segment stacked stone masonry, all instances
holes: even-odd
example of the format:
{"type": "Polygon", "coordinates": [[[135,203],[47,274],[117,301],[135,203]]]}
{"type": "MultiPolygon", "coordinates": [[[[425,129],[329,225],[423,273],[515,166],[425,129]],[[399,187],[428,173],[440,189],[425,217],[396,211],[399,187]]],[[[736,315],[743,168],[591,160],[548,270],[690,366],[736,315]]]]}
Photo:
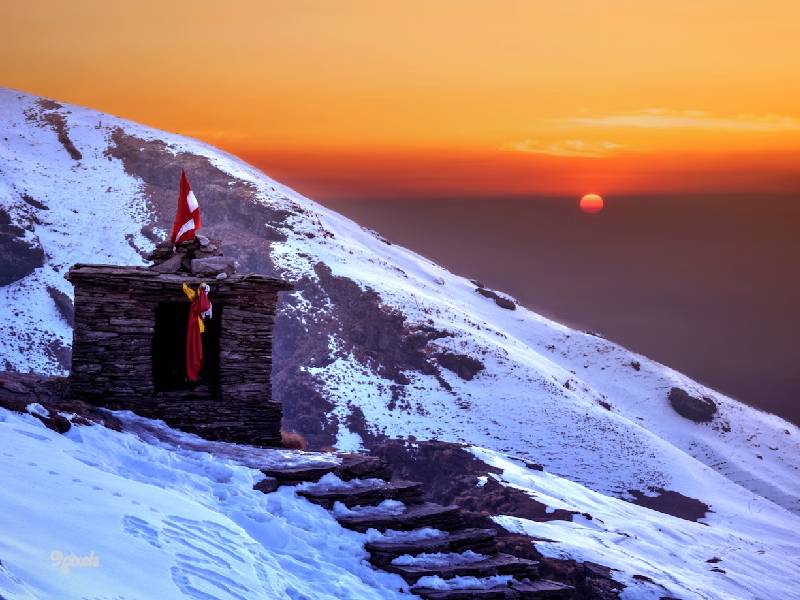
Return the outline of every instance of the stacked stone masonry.
{"type": "Polygon", "coordinates": [[[196,277],[189,273],[161,273],[148,268],[77,264],[71,268],[67,277],[75,288],[75,307],[70,394],[99,406],[131,410],[146,417],[162,419],[172,426],[213,439],[272,446],[280,445],[281,406],[271,398],[272,333],[279,292],[293,289],[289,283],[259,275],[234,274],[222,279],[196,277]],[[152,350],[157,307],[163,303],[188,303],[181,286],[186,282],[194,288],[204,282],[211,286],[210,297],[216,309],[221,311],[218,382],[214,389],[202,384],[184,389],[157,390],[154,379],[152,350]]]}

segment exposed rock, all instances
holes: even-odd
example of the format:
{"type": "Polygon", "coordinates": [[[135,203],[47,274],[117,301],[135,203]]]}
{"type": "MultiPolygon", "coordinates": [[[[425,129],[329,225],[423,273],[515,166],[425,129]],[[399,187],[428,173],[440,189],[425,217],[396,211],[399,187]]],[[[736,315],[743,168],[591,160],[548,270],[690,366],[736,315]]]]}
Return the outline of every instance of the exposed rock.
{"type": "Polygon", "coordinates": [[[144,225],[140,230],[141,234],[147,239],[155,244],[159,244],[163,241],[162,236],[156,233],[152,225],[144,225]]]}
{"type": "Polygon", "coordinates": [[[342,526],[362,533],[370,529],[376,529],[383,532],[389,529],[401,531],[407,531],[427,527],[450,531],[461,529],[464,525],[460,509],[456,506],[444,506],[432,503],[410,505],[402,512],[395,514],[386,513],[346,514],[336,516],[337,520],[342,526]]]}
{"type": "Polygon", "coordinates": [[[176,273],[182,268],[183,255],[176,253],[169,258],[161,262],[158,262],[149,268],[160,273],[176,273]]]}
{"type": "Polygon", "coordinates": [[[34,413],[34,416],[40,420],[46,427],[60,434],[66,433],[71,427],[71,422],[65,417],[57,413],[52,413],[48,416],[39,415],[34,413]]]}
{"type": "Polygon", "coordinates": [[[59,141],[73,160],[78,161],[82,159],[82,154],[75,146],[69,136],[67,126],[66,117],[60,112],[63,107],[62,105],[53,101],[45,99],[40,99],[36,102],[42,110],[41,114],[33,111],[28,115],[28,119],[32,121],[39,121],[45,123],[51,127],[56,134],[59,141]]]}
{"type": "Polygon", "coordinates": [[[455,577],[489,577],[497,575],[511,575],[520,580],[537,578],[539,573],[538,568],[538,562],[502,553],[499,553],[480,561],[464,563],[453,563],[445,565],[431,565],[421,564],[399,565],[391,564],[385,565],[383,569],[400,575],[409,583],[415,583],[423,577],[439,576],[446,580],[455,577]]]}
{"type": "Polygon", "coordinates": [[[305,482],[315,482],[328,473],[333,473],[338,465],[330,464],[328,465],[315,465],[295,467],[286,467],[262,469],[262,473],[268,477],[276,480],[279,485],[292,485],[305,482]]]}
{"type": "Polygon", "coordinates": [[[47,288],[48,293],[54,302],[59,312],[67,324],[72,325],[74,318],[74,308],[73,303],[70,297],[53,286],[48,285],[47,288]]]}
{"type": "Polygon", "coordinates": [[[443,553],[461,553],[469,550],[480,554],[492,554],[496,552],[495,540],[497,533],[495,529],[468,528],[456,532],[444,533],[437,537],[406,540],[378,539],[366,543],[365,548],[370,554],[370,560],[374,565],[382,566],[390,563],[394,559],[405,554],[409,555],[443,553]]]}
{"type": "MultiPolygon", "coordinates": [[[[339,428],[350,425],[365,439],[379,437],[355,411],[343,419],[333,413],[333,403],[327,398],[309,369],[323,367],[337,358],[331,351],[330,337],[335,336],[343,354],[351,354],[370,372],[386,380],[391,390],[391,409],[401,411],[426,410],[405,388],[410,372],[435,377],[445,391],[450,388],[441,371],[446,368],[434,355],[442,349],[431,348],[430,342],[451,334],[428,326],[409,323],[403,314],[384,305],[379,294],[346,277],[334,276],[326,264],[317,263],[314,274],[294,282],[298,294],[286,295],[276,316],[273,352],[273,378],[275,398],[284,405],[284,426],[304,435],[311,449],[335,445],[339,428]]],[[[224,172],[204,156],[176,151],[163,142],[130,136],[120,129],[112,133],[109,155],[122,161],[126,173],[140,180],[153,220],[149,227],[169,232],[175,212],[175,189],[182,169],[186,170],[196,190],[202,190],[201,202],[204,224],[202,234],[212,242],[204,247],[197,241],[198,251],[212,247],[218,238],[226,240],[225,253],[240,262],[239,270],[282,278],[297,275],[284,273],[273,263],[270,254],[271,241],[286,241],[286,233],[291,227],[290,216],[304,212],[300,205],[293,209],[296,213],[264,201],[263,194],[255,185],[224,172]]],[[[158,260],[165,260],[172,256],[172,248],[167,244],[158,260]]]]}
{"type": "Polygon", "coordinates": [[[509,310],[516,310],[516,304],[511,300],[500,295],[496,292],[479,286],[476,291],[483,296],[494,300],[499,307],[509,310]]]}
{"type": "MultiPolygon", "coordinates": [[[[496,540],[498,550],[519,557],[539,561],[541,576],[575,586],[575,600],[611,600],[619,597],[619,591],[625,586],[612,579],[610,569],[601,565],[544,557],[536,549],[532,537],[507,532],[491,520],[490,515],[509,515],[538,521],[559,520],[571,520],[574,513],[560,509],[550,512],[545,504],[539,502],[521,490],[503,485],[490,476],[499,470],[479,460],[461,445],[444,442],[418,442],[407,444],[401,440],[386,440],[372,450],[388,462],[395,476],[423,482],[427,500],[460,506],[467,526],[474,528],[493,528],[499,530],[496,540]],[[475,485],[479,477],[488,477],[483,486],[475,485]]],[[[542,465],[530,463],[527,468],[542,470],[542,465]]]]}
{"type": "Polygon", "coordinates": [[[126,173],[139,179],[153,218],[152,226],[169,231],[175,215],[175,190],[180,177],[181,169],[185,169],[198,194],[203,213],[203,234],[214,243],[216,239],[224,239],[233,256],[250,272],[279,276],[270,259],[270,240],[285,241],[286,237],[279,229],[273,229],[267,240],[264,234],[264,224],[281,224],[290,213],[266,205],[260,198],[258,189],[252,184],[232,176],[218,168],[207,157],[183,152],[176,152],[162,141],[139,138],[118,129],[112,133],[108,155],[122,160],[126,173]]]}
{"type": "Polygon", "coordinates": [[[372,452],[387,462],[397,477],[423,482],[427,499],[444,504],[457,504],[465,511],[465,517],[475,519],[470,525],[476,527],[493,526],[483,520],[487,514],[499,514],[524,518],[536,521],[571,520],[573,512],[560,509],[549,511],[547,506],[519,489],[503,485],[490,476],[501,471],[479,460],[461,445],[446,442],[430,441],[408,444],[401,440],[390,440],[372,448],[372,452]],[[477,486],[478,477],[489,476],[484,485],[477,486]]]}
{"type": "Polygon", "coordinates": [[[367,454],[347,453],[338,453],[337,456],[342,460],[334,472],[341,480],[348,481],[359,478],[364,478],[383,479],[387,480],[391,477],[391,473],[386,462],[377,456],[367,454]]]}
{"type": "Polygon", "coordinates": [[[33,207],[40,210],[48,210],[50,208],[43,203],[35,199],[28,194],[21,194],[21,199],[28,204],[33,207]]]}
{"type": "Polygon", "coordinates": [[[263,493],[270,493],[276,491],[280,485],[277,479],[273,477],[266,477],[254,485],[253,489],[260,491],[263,493]]]}
{"type": "Polygon", "coordinates": [[[25,233],[22,228],[12,224],[10,215],[0,207],[0,285],[7,285],[25,277],[44,264],[44,252],[37,239],[30,241],[24,239],[25,233]]]}
{"type": "Polygon", "coordinates": [[[45,376],[29,373],[0,372],[0,407],[17,412],[28,412],[27,406],[32,403],[38,403],[45,407],[49,414],[45,416],[37,416],[46,426],[61,433],[69,429],[70,421],[57,413],[62,412],[76,415],[72,418],[72,424],[90,425],[99,424],[118,431],[122,431],[122,425],[110,412],[87,404],[81,401],[67,398],[67,378],[45,376]]]}
{"type": "Polygon", "coordinates": [[[683,519],[695,522],[706,516],[710,509],[708,505],[699,500],[685,496],[677,492],[660,488],[651,488],[648,494],[634,490],[628,491],[633,497],[632,503],[683,519]]]}
{"type": "Polygon", "coordinates": [[[232,258],[219,256],[204,258],[199,258],[191,260],[191,273],[195,275],[207,277],[214,277],[219,274],[224,273],[228,276],[233,275],[236,271],[236,261],[232,258]]]}
{"type": "Polygon", "coordinates": [[[376,505],[385,500],[393,500],[402,502],[407,505],[422,502],[422,484],[418,482],[409,482],[396,480],[366,487],[356,487],[336,485],[330,486],[324,486],[318,485],[310,489],[299,491],[299,495],[314,503],[330,509],[338,502],[350,507],[361,505],[376,505]]]}
{"type": "Polygon", "coordinates": [[[471,380],[481,371],[485,368],[484,364],[480,361],[470,356],[451,353],[447,352],[436,354],[436,359],[441,366],[451,371],[464,380],[471,380]]]}
{"type": "Polygon", "coordinates": [[[717,405],[711,398],[707,397],[698,398],[689,394],[681,388],[674,387],[670,390],[668,398],[671,405],[677,413],[686,418],[696,422],[710,422],[717,411],[717,405]]]}

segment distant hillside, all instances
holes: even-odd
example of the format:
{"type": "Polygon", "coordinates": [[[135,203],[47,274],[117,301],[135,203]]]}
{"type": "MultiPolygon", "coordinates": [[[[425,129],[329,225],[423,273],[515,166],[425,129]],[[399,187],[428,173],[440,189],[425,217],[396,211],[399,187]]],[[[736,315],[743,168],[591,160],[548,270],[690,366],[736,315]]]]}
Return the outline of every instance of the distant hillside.
{"type": "MultiPolygon", "coordinates": [[[[205,144],[88,110],[2,89],[0,97],[0,300],[5,309],[0,314],[0,368],[63,374],[69,365],[71,287],[62,277],[74,262],[138,264],[172,223],[179,170],[185,168],[200,203],[207,236],[224,239],[223,251],[248,270],[279,276],[294,282],[298,291],[284,297],[277,324],[274,357],[274,395],[284,403],[285,426],[304,435],[315,447],[332,445],[344,450],[375,446],[389,439],[439,440],[469,444],[485,464],[496,465],[494,481],[528,491],[549,507],[593,515],[592,521],[576,518],[536,525],[520,516],[498,514],[497,518],[547,540],[540,548],[620,568],[619,578],[638,590],[651,589],[632,575],[643,574],[680,597],[752,597],[763,568],[800,569],[796,532],[800,527],[800,429],[728,398],[674,371],[590,333],[572,330],[523,308],[511,297],[456,275],[280,185],[252,167],[205,144]],[[702,525],[633,504],[664,492],[696,500],[710,507],[702,525]],[[689,406],[708,396],[717,408],[709,422],[697,422],[679,414],[667,398],[672,388],[686,390],[689,406]],[[724,578],[703,561],[717,554],[726,565],[724,578]]],[[[779,596],[779,581],[765,597],[779,596]]]]}

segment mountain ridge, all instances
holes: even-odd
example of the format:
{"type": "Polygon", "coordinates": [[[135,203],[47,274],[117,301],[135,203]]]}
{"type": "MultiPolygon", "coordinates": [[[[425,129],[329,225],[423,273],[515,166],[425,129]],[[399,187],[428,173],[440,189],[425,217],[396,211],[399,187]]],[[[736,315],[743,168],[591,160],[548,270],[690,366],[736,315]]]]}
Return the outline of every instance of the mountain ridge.
{"type": "Polygon", "coordinates": [[[386,240],[272,180],[253,167],[206,144],[77,107],[0,88],[0,126],[4,135],[0,164],[0,204],[14,249],[26,245],[42,256],[17,273],[24,275],[0,287],[0,300],[11,309],[0,320],[8,334],[0,343],[5,368],[64,374],[71,331],[51,296],[72,293],[62,274],[74,262],[144,263],[143,255],[166,233],[173,214],[176,173],[186,168],[203,211],[206,234],[223,239],[223,251],[240,261],[242,269],[285,278],[298,290],[285,297],[275,326],[274,395],[284,403],[285,424],[319,447],[331,445],[350,451],[388,439],[441,440],[487,449],[490,462],[509,456],[542,465],[549,477],[563,478],[605,497],[627,500],[658,488],[699,500],[712,508],[704,523],[723,525],[755,506],[790,526],[800,513],[800,430],[790,423],[734,401],[668,368],[595,335],[570,329],[519,306],[513,298],[484,288],[386,240]],[[673,387],[713,398],[718,410],[710,423],[701,425],[676,414],[666,398],[673,387]]]}

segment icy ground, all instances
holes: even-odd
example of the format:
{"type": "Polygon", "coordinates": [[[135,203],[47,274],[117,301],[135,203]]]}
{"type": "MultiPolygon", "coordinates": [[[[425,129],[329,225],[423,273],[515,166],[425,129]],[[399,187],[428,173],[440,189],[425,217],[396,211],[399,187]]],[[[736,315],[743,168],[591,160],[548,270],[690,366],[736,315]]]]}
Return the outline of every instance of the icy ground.
{"type": "Polygon", "coordinates": [[[493,519],[508,530],[529,535],[538,539],[536,547],[547,556],[597,562],[617,570],[614,578],[628,585],[621,597],[657,600],[663,596],[710,599],[800,599],[800,518],[744,489],[729,485],[712,512],[698,522],[685,520],[595,492],[579,484],[549,473],[525,468],[517,462],[487,449],[473,448],[474,455],[503,471],[500,480],[525,491],[550,508],[579,512],[571,521],[558,520],[538,522],[512,516],[498,516],[493,519]],[[649,578],[654,584],[643,581],[642,577],[649,578]],[[739,510],[744,502],[747,511],[739,510]]]}
{"type": "Polygon", "coordinates": [[[66,435],[58,435],[33,417],[0,409],[0,471],[3,475],[0,498],[0,596],[11,600],[36,599],[122,599],[133,600],[190,598],[194,600],[317,599],[382,599],[409,597],[398,590],[407,587],[399,576],[374,571],[365,560],[364,536],[341,528],[327,511],[300,498],[288,486],[266,496],[251,487],[264,476],[259,471],[196,449],[181,449],[153,438],[145,441],[133,433],[119,433],[100,426],[73,426],[66,435]],[[69,556],[92,559],[75,566],[69,556]]]}

